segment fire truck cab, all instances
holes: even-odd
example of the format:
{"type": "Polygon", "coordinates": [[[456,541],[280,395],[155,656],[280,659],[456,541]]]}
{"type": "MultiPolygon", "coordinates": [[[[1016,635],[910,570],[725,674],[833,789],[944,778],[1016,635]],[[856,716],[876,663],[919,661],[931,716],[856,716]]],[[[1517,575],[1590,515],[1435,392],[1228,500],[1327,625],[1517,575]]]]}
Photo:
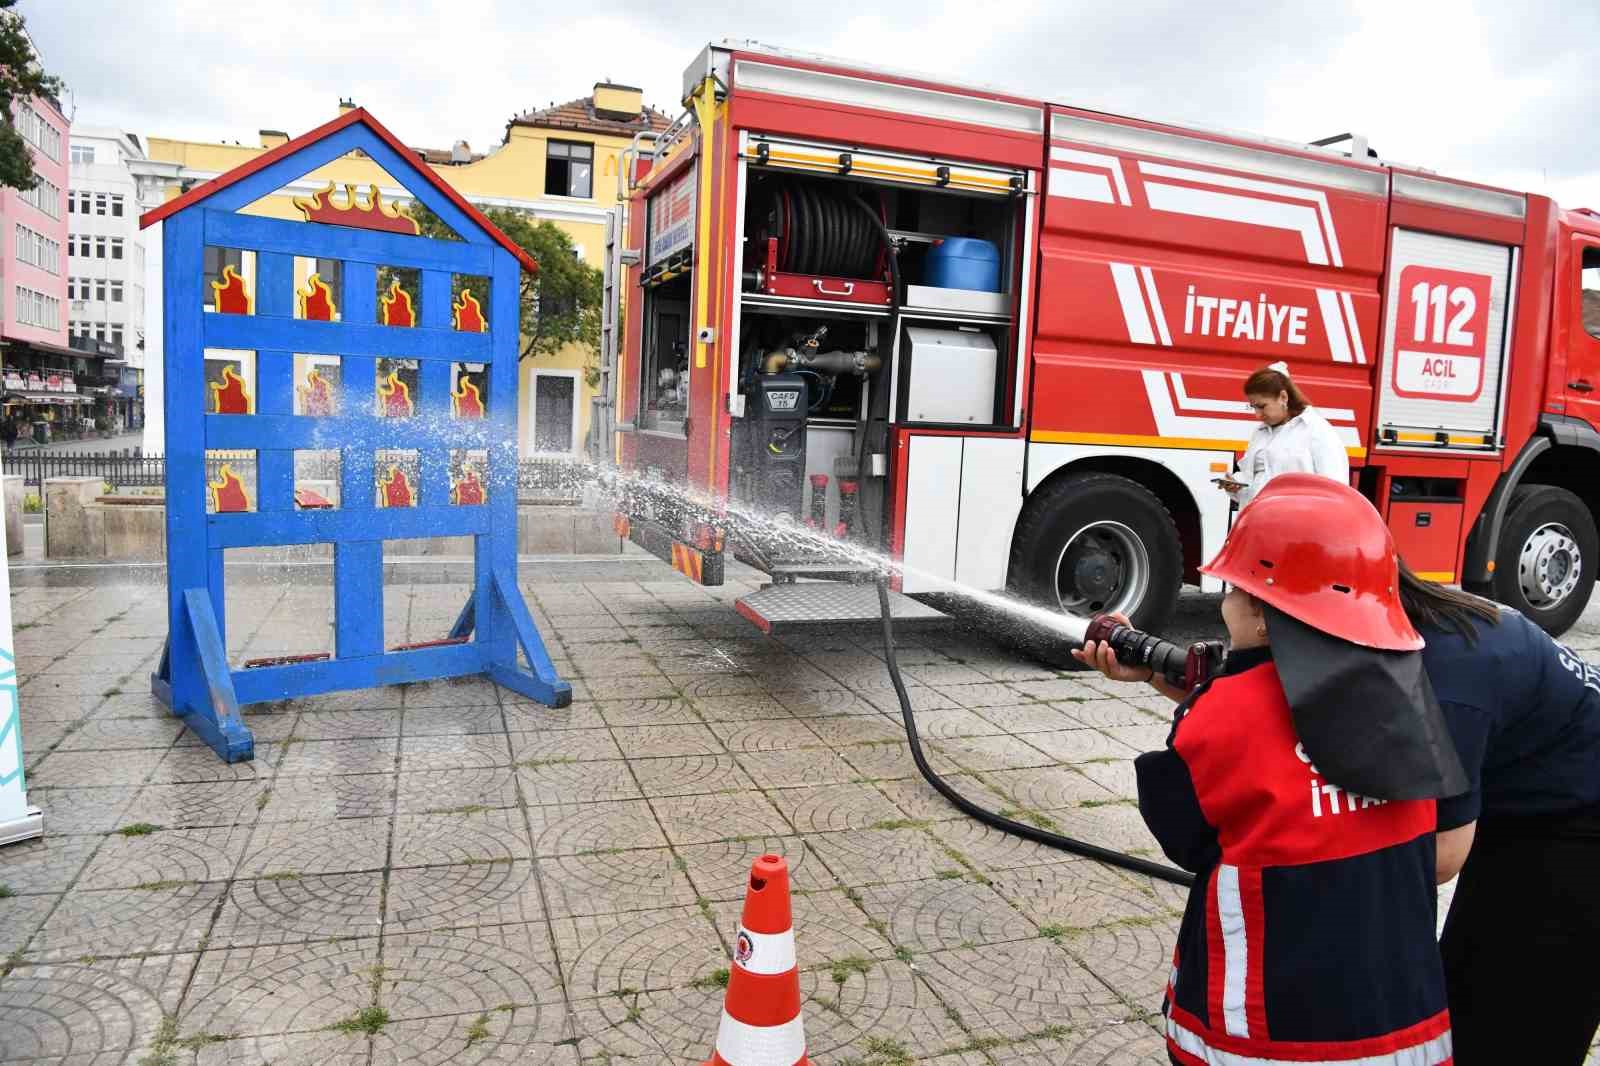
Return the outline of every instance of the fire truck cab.
{"type": "Polygon", "coordinates": [[[1224,540],[1235,509],[1213,480],[1232,470],[1257,422],[1240,389],[1251,371],[1280,359],[1347,447],[1353,483],[1384,513],[1408,563],[1424,576],[1489,592],[1558,634],[1583,612],[1600,562],[1600,394],[1600,217],[1533,196],[1456,180],[1381,160],[1357,137],[1306,146],[1129,118],[727,41],[706,48],[684,74],[685,115],[661,137],[640,136],[618,170],[629,191],[607,260],[614,330],[602,364],[616,378],[616,418],[597,432],[622,470],[688,493],[638,493],[621,510],[618,529],[698,581],[718,583],[725,551],[771,573],[774,584],[739,604],[763,628],[871,617],[878,607],[866,590],[803,579],[852,580],[871,570],[860,549],[883,552],[898,565],[897,614],[928,618],[927,598],[1003,589],[1078,615],[1120,610],[1145,629],[1162,625],[1185,581],[1211,587],[1196,569],[1224,540]],[[776,515],[807,536],[750,535],[740,515],[776,515]]]}

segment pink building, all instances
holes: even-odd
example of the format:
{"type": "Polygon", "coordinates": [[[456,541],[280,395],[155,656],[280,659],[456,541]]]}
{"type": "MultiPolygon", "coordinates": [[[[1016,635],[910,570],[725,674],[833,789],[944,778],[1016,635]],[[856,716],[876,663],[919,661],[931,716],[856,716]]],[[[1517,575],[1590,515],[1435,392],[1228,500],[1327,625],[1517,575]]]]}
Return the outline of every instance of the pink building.
{"type": "Polygon", "coordinates": [[[100,372],[96,356],[69,348],[68,258],[70,254],[66,202],[69,167],[69,122],[55,99],[39,97],[15,105],[14,126],[31,148],[38,184],[31,190],[0,189],[0,334],[4,417],[26,424],[19,428],[22,436],[56,437],[69,428],[76,431],[89,399],[78,394],[78,377],[100,372]]]}

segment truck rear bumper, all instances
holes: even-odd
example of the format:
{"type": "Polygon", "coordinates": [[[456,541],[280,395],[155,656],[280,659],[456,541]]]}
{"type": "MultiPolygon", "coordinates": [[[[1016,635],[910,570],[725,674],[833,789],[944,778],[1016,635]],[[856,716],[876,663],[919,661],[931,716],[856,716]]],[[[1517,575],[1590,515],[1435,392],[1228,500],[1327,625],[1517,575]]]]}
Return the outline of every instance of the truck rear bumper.
{"type": "Polygon", "coordinates": [[[620,537],[628,540],[671,565],[676,570],[697,583],[706,586],[721,586],[724,581],[724,554],[719,537],[717,545],[704,547],[692,545],[678,538],[673,530],[659,521],[616,513],[613,520],[614,529],[620,537]]]}

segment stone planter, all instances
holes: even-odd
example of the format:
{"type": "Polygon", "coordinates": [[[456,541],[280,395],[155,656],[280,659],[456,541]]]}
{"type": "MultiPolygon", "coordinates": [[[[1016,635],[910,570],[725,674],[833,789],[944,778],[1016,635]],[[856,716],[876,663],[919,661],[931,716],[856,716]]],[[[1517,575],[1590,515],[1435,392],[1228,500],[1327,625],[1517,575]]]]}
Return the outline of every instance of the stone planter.
{"type": "Polygon", "coordinates": [[[23,475],[3,475],[3,500],[7,554],[14,556],[22,553],[24,549],[23,515],[26,492],[23,475]]]}
{"type": "Polygon", "coordinates": [[[90,506],[103,489],[105,481],[99,477],[62,477],[46,479],[43,484],[46,555],[51,558],[102,558],[106,557],[104,529],[97,510],[92,512],[90,506]]]}

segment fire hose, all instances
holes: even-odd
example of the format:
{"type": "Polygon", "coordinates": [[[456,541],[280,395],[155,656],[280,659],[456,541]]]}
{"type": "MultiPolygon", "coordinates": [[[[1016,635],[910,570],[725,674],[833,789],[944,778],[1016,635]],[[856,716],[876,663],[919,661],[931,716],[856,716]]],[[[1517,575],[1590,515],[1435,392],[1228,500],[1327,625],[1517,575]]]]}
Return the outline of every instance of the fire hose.
{"type": "MultiPolygon", "coordinates": [[[[1185,887],[1194,883],[1193,875],[1176,868],[1103,847],[1024,823],[987,809],[962,795],[931,768],[923,751],[911,703],[901,675],[897,659],[886,576],[878,576],[877,583],[886,663],[900,707],[913,760],[924,779],[959,810],[996,829],[1040,844],[1185,887]]],[[[1221,646],[1214,642],[1200,642],[1185,648],[1116,622],[1104,615],[1086,622],[1081,640],[1104,641],[1110,645],[1120,663],[1149,667],[1176,686],[1188,689],[1210,677],[1220,663],[1221,646]]]]}

